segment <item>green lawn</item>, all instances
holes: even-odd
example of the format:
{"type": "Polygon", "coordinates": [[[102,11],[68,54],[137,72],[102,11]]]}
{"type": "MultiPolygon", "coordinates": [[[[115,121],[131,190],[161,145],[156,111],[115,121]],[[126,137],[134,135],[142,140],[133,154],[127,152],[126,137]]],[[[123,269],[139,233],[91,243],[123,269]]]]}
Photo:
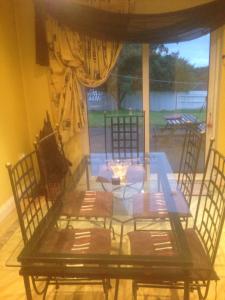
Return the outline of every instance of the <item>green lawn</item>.
{"type": "MultiPolygon", "coordinates": [[[[170,111],[150,112],[150,121],[151,125],[158,127],[161,127],[165,125],[165,118],[163,118],[167,115],[170,115],[174,113],[187,113],[191,114],[196,117],[199,122],[201,122],[205,120],[206,111],[205,110],[200,112],[199,110],[177,110],[176,112],[170,111]]],[[[88,115],[89,123],[89,127],[104,127],[104,114],[103,112],[95,111],[89,111],[88,115]]],[[[130,112],[125,110],[122,110],[114,112],[118,114],[125,114],[129,115],[130,112]]]]}

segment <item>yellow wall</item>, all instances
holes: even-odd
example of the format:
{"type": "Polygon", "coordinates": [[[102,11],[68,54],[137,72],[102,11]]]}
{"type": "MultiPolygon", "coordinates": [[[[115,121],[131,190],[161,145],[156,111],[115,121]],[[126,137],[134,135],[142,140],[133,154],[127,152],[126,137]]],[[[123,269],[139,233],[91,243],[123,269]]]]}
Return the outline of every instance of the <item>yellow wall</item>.
{"type": "MultiPolygon", "coordinates": [[[[219,151],[221,151],[224,155],[225,153],[225,56],[222,60],[222,56],[221,59],[221,69],[219,87],[219,97],[218,102],[217,113],[218,119],[217,118],[216,138],[216,145],[219,151]]],[[[225,55],[225,25],[223,28],[222,48],[222,54],[225,55]]]]}
{"type": "Polygon", "coordinates": [[[50,106],[48,86],[48,68],[39,66],[35,62],[35,39],[34,16],[34,9],[32,0],[14,0],[15,12],[15,17],[17,32],[20,55],[21,66],[22,72],[22,76],[24,88],[24,92],[27,110],[28,126],[30,133],[30,141],[32,144],[36,135],[39,131],[43,123],[44,118],[46,110],[50,111],[50,106]]]}
{"type": "MultiPolygon", "coordinates": [[[[11,189],[5,164],[7,161],[14,162],[19,159],[22,154],[27,152],[33,148],[33,142],[42,125],[47,110],[51,113],[48,83],[48,68],[36,65],[35,60],[34,10],[33,0],[8,0],[6,1],[0,1],[0,101],[0,200],[0,206],[6,202],[11,195],[11,189]]],[[[83,152],[88,149],[87,144],[87,130],[84,130],[69,141],[65,147],[69,157],[74,162],[74,166],[79,161],[83,152]]]]}
{"type": "MultiPolygon", "coordinates": [[[[35,137],[42,126],[46,111],[51,112],[49,91],[48,84],[48,68],[39,66],[35,62],[35,39],[34,16],[33,0],[15,0],[16,21],[19,45],[20,51],[22,72],[23,76],[24,88],[28,120],[28,125],[30,132],[30,138],[32,144],[35,137]]],[[[84,141],[87,141],[87,130],[83,130],[82,132],[75,135],[65,146],[65,151],[68,158],[74,163],[74,167],[80,160],[83,152],[87,147],[84,141]]]]}
{"type": "MultiPolygon", "coordinates": [[[[35,39],[34,16],[33,0],[15,0],[16,21],[20,53],[25,95],[28,119],[28,125],[30,132],[31,144],[42,126],[46,111],[51,112],[49,91],[48,84],[48,68],[39,66],[35,62],[35,39]]],[[[80,159],[83,152],[87,147],[83,145],[87,139],[87,132],[85,130],[78,134],[65,145],[65,150],[69,158],[75,165],[80,159]]]]}
{"type": "Polygon", "coordinates": [[[11,191],[7,171],[4,164],[8,161],[16,161],[20,156],[23,153],[29,149],[28,134],[26,111],[21,74],[20,64],[17,43],[17,39],[14,20],[12,1],[0,1],[0,205],[11,196],[11,191]]]}
{"type": "MultiPolygon", "coordinates": [[[[35,63],[35,38],[34,15],[34,11],[33,0],[15,0],[15,16],[18,40],[20,54],[21,66],[23,78],[24,90],[27,112],[28,126],[30,134],[30,142],[32,144],[36,136],[43,124],[44,117],[47,110],[51,113],[49,89],[48,86],[48,81],[49,75],[47,67],[41,67],[35,63]]],[[[84,130],[80,133],[79,133],[65,145],[65,150],[70,160],[76,165],[79,161],[85,149],[87,149],[87,130],[84,130]]]]}

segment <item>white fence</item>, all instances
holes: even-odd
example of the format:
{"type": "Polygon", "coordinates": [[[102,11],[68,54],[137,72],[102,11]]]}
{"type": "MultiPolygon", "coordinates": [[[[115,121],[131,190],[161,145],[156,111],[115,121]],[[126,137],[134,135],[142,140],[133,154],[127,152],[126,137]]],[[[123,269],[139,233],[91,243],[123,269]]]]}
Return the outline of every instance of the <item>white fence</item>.
{"type": "MultiPolygon", "coordinates": [[[[150,94],[150,107],[151,111],[160,111],[164,110],[171,111],[182,109],[200,109],[206,105],[207,101],[207,91],[200,91],[178,92],[160,92],[152,91],[150,94]]],[[[111,110],[116,109],[117,105],[115,100],[112,96],[107,94],[103,92],[99,92],[95,90],[88,93],[88,106],[89,110],[111,110]]],[[[142,109],[142,92],[137,92],[130,95],[126,95],[121,105],[125,110],[130,108],[135,109],[142,109]]]]}

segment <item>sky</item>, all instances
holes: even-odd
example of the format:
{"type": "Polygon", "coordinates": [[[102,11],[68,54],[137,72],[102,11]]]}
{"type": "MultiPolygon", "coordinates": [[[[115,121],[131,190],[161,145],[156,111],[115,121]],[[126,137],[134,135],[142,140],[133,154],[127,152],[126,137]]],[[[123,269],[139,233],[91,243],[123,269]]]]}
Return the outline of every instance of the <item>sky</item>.
{"type": "Polygon", "coordinates": [[[187,59],[191,64],[195,65],[195,67],[200,67],[207,66],[209,63],[209,59],[210,39],[210,35],[208,34],[197,39],[185,42],[176,43],[172,44],[165,44],[165,46],[169,49],[169,53],[179,51],[179,56],[180,56],[187,59]]]}

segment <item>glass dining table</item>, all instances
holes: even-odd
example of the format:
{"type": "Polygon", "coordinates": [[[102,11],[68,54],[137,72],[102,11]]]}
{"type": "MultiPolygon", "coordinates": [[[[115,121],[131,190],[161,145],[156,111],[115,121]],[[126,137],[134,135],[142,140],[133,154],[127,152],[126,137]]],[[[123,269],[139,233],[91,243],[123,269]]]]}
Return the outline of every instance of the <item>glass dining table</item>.
{"type": "MultiPolygon", "coordinates": [[[[165,153],[155,152],[134,157],[114,159],[111,155],[102,153],[94,153],[84,158],[77,170],[76,179],[73,185],[54,206],[53,210],[49,211],[42,225],[36,231],[34,235],[24,247],[21,242],[20,245],[7,261],[7,266],[18,267],[20,273],[23,277],[26,291],[27,299],[32,299],[29,277],[42,277],[49,281],[53,278],[58,278],[58,283],[63,278],[71,282],[74,278],[99,279],[116,279],[115,300],[118,296],[119,279],[142,280],[147,280],[154,270],[161,270],[162,275],[165,268],[177,267],[183,271],[181,280],[188,282],[188,273],[192,263],[189,246],[183,233],[184,229],[179,214],[189,212],[188,206],[178,204],[173,198],[177,191],[177,176],[173,172],[165,153]],[[107,217],[102,220],[101,215],[87,216],[78,213],[83,211],[88,213],[95,208],[95,199],[101,196],[102,202],[112,195],[112,208],[107,217]],[[83,195],[84,204],[80,204],[73,218],[62,218],[62,206],[68,195],[73,195],[75,203],[78,192],[83,195]],[[152,232],[148,239],[156,240],[153,251],[148,250],[148,241],[144,242],[134,237],[136,232],[148,230],[149,226],[152,232]],[[145,211],[149,209],[158,211],[160,218],[150,218],[147,214],[137,216],[137,211],[145,211]],[[152,204],[152,199],[158,195],[163,195],[164,206],[160,209],[152,204]],[[130,245],[133,236],[136,245],[130,245]],[[158,237],[164,237],[163,243],[158,237]],[[170,232],[169,241],[166,234],[170,232]],[[72,240],[70,233],[73,229],[72,240]],[[67,246],[60,247],[63,243],[67,246]]],[[[190,293],[186,292],[183,298],[188,299],[190,293]]]]}

